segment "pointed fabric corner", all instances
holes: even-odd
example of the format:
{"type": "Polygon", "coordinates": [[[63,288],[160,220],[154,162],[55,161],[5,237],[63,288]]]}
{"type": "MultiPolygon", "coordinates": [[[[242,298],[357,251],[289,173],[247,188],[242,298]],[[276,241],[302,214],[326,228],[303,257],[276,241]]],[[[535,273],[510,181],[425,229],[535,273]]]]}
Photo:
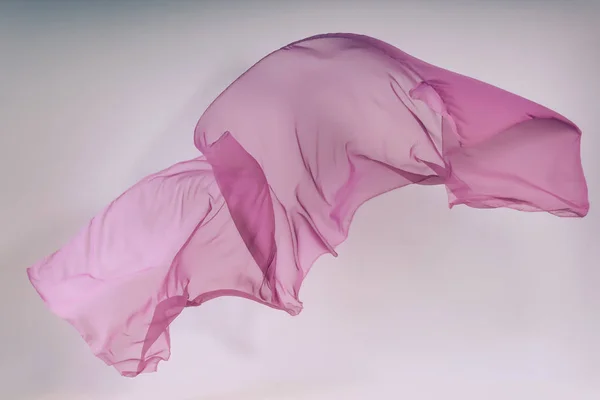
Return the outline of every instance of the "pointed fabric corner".
{"type": "Polygon", "coordinates": [[[587,188],[580,157],[581,132],[573,123],[550,109],[495,87],[423,62],[378,39],[352,34],[327,34],[301,40],[269,54],[231,84],[206,110],[196,126],[194,141],[202,155],[148,176],[113,201],[61,249],[27,269],[31,282],[52,312],[73,324],[96,355],[126,377],[156,370],[158,363],[170,357],[169,324],[185,309],[224,295],[243,297],[295,315],[303,309],[299,297],[300,285],[316,259],[324,253],[336,254],[335,248],[346,239],[354,213],[364,202],[385,192],[411,184],[446,185],[450,206],[462,204],[478,208],[506,207],[524,211],[541,211],[567,217],[584,217],[589,209],[587,188]]]}

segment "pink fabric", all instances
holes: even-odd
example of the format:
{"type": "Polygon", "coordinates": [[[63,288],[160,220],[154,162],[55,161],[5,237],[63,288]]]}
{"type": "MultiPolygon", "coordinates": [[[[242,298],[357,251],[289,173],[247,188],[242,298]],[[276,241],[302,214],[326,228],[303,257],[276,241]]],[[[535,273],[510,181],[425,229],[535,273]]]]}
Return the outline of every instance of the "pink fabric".
{"type": "Polygon", "coordinates": [[[271,53],[240,77],[215,100],[200,118],[195,131],[195,144],[203,155],[143,179],[104,209],[67,245],[28,269],[29,279],[52,311],[72,324],[80,332],[95,354],[127,377],[154,370],[170,353],[168,325],[183,309],[222,295],[242,296],[295,315],[303,308],[298,296],[302,282],[314,261],[325,252],[336,254],[334,249],[345,239],[354,213],[367,199],[409,184],[445,184],[451,206],[462,204],[480,208],[506,207],[529,211],[545,211],[560,216],[583,217],[588,211],[587,189],[580,160],[580,131],[572,122],[545,107],[479,81],[430,65],[374,38],[350,34],[331,34],[304,39],[271,53]]]}

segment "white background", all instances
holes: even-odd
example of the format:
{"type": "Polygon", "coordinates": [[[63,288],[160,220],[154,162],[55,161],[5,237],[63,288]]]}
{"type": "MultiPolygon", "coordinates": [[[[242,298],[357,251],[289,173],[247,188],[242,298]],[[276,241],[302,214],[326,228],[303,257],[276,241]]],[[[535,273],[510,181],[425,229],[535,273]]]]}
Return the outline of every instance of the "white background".
{"type": "Polygon", "coordinates": [[[367,1],[181,1],[160,3],[153,1],[0,1],[0,398],[4,400],[67,400],[424,399],[599,399],[600,379],[600,211],[594,207],[600,188],[599,133],[600,43],[599,2],[515,1],[497,2],[367,1]],[[226,85],[265,54],[294,40],[321,32],[358,32],[377,37],[431,63],[487,81],[555,109],[577,123],[584,132],[583,161],[590,188],[591,213],[582,220],[504,210],[474,210],[461,206],[449,212],[443,187],[408,187],[375,199],[359,210],[348,240],[339,248],[340,258],[322,257],[311,271],[301,294],[306,310],[296,318],[243,299],[219,299],[186,311],[172,324],[172,357],[154,374],[125,379],[92,355],[74,328],[50,314],[26,279],[25,268],[61,245],[107,203],[145,175],[197,154],[192,142],[193,126],[207,105],[226,85]]]}

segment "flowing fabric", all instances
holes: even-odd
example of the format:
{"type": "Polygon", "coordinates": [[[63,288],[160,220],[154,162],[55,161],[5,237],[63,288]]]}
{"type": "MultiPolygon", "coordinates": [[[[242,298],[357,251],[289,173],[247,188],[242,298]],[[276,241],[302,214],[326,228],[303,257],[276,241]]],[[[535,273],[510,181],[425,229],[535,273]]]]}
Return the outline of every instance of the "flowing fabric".
{"type": "Polygon", "coordinates": [[[201,155],[143,179],[111,203],[65,246],[28,269],[30,281],[52,311],[75,327],[97,356],[126,376],[155,371],[159,362],[170,357],[169,324],[186,308],[223,295],[240,296],[295,315],[303,308],[298,296],[302,282],[315,260],[324,253],[336,254],[334,249],[346,238],[353,215],[359,206],[376,195],[411,184],[443,184],[447,189],[450,207],[461,204],[479,208],[507,207],[525,211],[543,211],[564,217],[583,217],[589,211],[587,189],[580,158],[580,131],[572,122],[545,107],[479,81],[433,66],[378,40],[354,34],[325,34],[295,42],[266,56],[231,84],[206,110],[195,128],[194,141],[201,155]]]}

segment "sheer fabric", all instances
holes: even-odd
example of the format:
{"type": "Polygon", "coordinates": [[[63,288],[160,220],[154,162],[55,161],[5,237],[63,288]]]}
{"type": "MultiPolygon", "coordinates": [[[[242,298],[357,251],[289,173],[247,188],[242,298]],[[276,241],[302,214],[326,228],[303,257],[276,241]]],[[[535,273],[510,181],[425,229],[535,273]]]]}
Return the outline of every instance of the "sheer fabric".
{"type": "Polygon", "coordinates": [[[143,179],[111,203],[61,249],[28,268],[29,279],[51,310],[76,328],[95,354],[126,377],[156,370],[157,364],[170,356],[169,324],[185,309],[222,295],[241,296],[294,315],[303,309],[297,293],[313,262],[323,253],[331,253],[346,238],[353,215],[359,206],[376,195],[411,184],[446,185],[450,206],[461,204],[479,208],[507,207],[525,211],[542,211],[565,217],[583,217],[588,211],[587,189],[580,160],[580,131],[572,122],[545,107],[479,81],[428,64],[374,38],[351,34],[327,34],[298,41],[269,54],[231,84],[206,110],[195,128],[194,141],[201,155],[143,179]]]}

